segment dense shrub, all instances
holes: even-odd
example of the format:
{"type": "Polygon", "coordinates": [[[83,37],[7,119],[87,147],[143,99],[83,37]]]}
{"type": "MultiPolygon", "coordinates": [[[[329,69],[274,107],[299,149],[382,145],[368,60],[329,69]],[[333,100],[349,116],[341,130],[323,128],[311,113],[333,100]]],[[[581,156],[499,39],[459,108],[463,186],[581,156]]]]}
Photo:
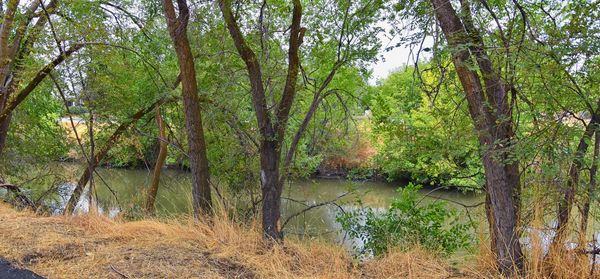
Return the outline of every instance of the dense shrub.
{"type": "Polygon", "coordinates": [[[366,208],[351,212],[342,212],[337,219],[349,236],[362,241],[361,247],[355,247],[360,254],[377,256],[385,253],[394,246],[405,251],[418,246],[447,255],[459,249],[467,247],[470,241],[469,234],[470,224],[459,222],[455,211],[447,209],[444,202],[424,203],[418,191],[421,187],[410,184],[404,188],[398,189],[399,197],[394,200],[388,210],[382,214],[370,208],[366,208]]]}
{"type": "MultiPolygon", "coordinates": [[[[466,107],[459,94],[440,93],[434,96],[425,92],[426,83],[436,81],[435,76],[425,74],[422,80],[415,79],[411,68],[393,73],[384,80],[365,98],[372,113],[371,119],[373,134],[373,141],[377,149],[376,164],[390,180],[407,179],[419,184],[454,186],[472,189],[480,187],[483,178],[477,139],[472,132],[473,128],[466,107]]],[[[457,90],[456,88],[444,87],[445,91],[457,90]]]]}

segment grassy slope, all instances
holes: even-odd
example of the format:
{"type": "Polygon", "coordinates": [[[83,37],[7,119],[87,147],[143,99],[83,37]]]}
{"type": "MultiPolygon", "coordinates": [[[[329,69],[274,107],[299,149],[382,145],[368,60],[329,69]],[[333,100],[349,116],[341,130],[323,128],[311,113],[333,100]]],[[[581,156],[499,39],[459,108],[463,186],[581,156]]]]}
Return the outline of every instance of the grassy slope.
{"type": "Polygon", "coordinates": [[[214,225],[196,224],[187,220],[179,220],[168,223],[151,220],[131,222],[119,222],[96,216],[70,217],[41,217],[28,212],[20,212],[0,202],[0,255],[17,264],[49,278],[448,278],[465,275],[453,271],[444,262],[418,250],[406,253],[393,253],[384,258],[361,264],[346,253],[342,247],[315,241],[309,243],[288,240],[283,247],[277,246],[272,249],[265,249],[257,230],[238,226],[229,221],[217,220],[214,225]]]}

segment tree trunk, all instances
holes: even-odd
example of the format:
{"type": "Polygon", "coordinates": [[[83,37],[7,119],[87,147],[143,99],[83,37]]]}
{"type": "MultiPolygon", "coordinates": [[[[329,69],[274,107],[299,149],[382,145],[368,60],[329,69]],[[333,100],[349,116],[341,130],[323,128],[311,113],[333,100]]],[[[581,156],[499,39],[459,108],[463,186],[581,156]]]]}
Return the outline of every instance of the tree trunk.
{"type": "MultiPolygon", "coordinates": [[[[465,91],[470,114],[478,133],[478,137],[483,154],[482,159],[485,173],[487,193],[489,197],[489,206],[488,213],[492,219],[492,247],[496,255],[499,271],[506,276],[513,276],[523,269],[523,256],[519,242],[519,236],[517,227],[518,217],[518,202],[519,178],[518,161],[511,159],[510,155],[513,135],[511,110],[508,104],[506,91],[499,76],[494,72],[491,61],[486,55],[483,42],[471,22],[468,7],[463,6],[464,22],[460,19],[449,0],[431,0],[437,20],[441,27],[453,55],[453,60],[458,76],[465,91]],[[477,66],[483,75],[481,79],[477,70],[477,66]],[[473,59],[477,61],[475,65],[473,59]]],[[[463,5],[467,5],[468,1],[462,1],[463,5]]]]}
{"type": "Polygon", "coordinates": [[[98,150],[92,158],[90,158],[92,168],[86,166],[70,198],[66,205],[64,213],[68,215],[73,213],[74,208],[79,201],[82,192],[89,180],[92,173],[95,169],[106,156],[110,150],[116,143],[124,132],[133,124],[160,105],[163,104],[172,99],[162,98],[149,105],[149,106],[138,111],[134,114],[126,121],[121,124],[117,128],[109,138],[98,150]]]}
{"type": "Polygon", "coordinates": [[[280,153],[278,149],[276,141],[262,141],[260,150],[261,164],[261,187],[263,200],[262,215],[263,230],[264,236],[269,239],[282,240],[283,236],[280,230],[279,225],[281,201],[282,183],[279,172],[279,161],[280,153]]]}
{"type": "Polygon", "coordinates": [[[490,251],[495,255],[497,252],[497,248],[495,231],[497,231],[493,228],[495,227],[494,216],[491,205],[491,199],[486,186],[486,190],[485,207],[487,220],[490,237],[490,251]]]}
{"type": "Polygon", "coordinates": [[[198,95],[196,75],[193,56],[187,36],[187,27],[189,19],[189,11],[186,0],[177,0],[179,16],[175,14],[175,9],[172,0],[164,0],[164,6],[169,32],[172,39],[177,56],[181,74],[182,92],[185,118],[188,140],[190,166],[192,174],[192,192],[194,216],[198,219],[201,214],[212,214],[212,208],[211,191],[209,181],[209,175],[208,162],[198,95]]]}
{"type": "Polygon", "coordinates": [[[2,154],[6,146],[6,142],[8,135],[9,130],[11,121],[12,119],[12,113],[8,115],[8,117],[1,123],[0,124],[0,155],[2,154]]]}
{"type": "Polygon", "coordinates": [[[292,20],[288,48],[288,68],[282,96],[275,108],[274,118],[268,107],[263,82],[261,67],[256,55],[248,45],[233,15],[231,8],[231,0],[219,0],[219,5],[225,22],[238,52],[246,65],[252,92],[252,100],[261,137],[260,146],[261,168],[261,186],[263,198],[263,237],[268,240],[282,240],[283,236],[280,230],[278,222],[280,218],[281,195],[284,177],[280,175],[281,148],[284,138],[290,110],[296,93],[296,86],[299,67],[299,48],[303,41],[305,29],[301,27],[302,7],[299,0],[293,0],[292,20]]]}
{"type": "MultiPolygon", "coordinates": [[[[94,181],[94,177],[93,173],[95,168],[94,164],[91,160],[88,165],[90,175],[89,180],[89,186],[88,201],[89,203],[88,208],[88,212],[93,213],[97,213],[96,207],[97,205],[94,198],[94,194],[96,190],[94,181]]],[[[88,130],[90,146],[90,158],[94,156],[95,152],[94,128],[94,112],[91,108],[89,112],[90,116],[88,126],[88,130]]]]}
{"type": "Polygon", "coordinates": [[[66,58],[78,50],[82,45],[76,45],[76,49],[70,49],[63,55],[61,55],[41,70],[31,82],[22,90],[19,93],[9,105],[8,101],[12,95],[19,87],[21,80],[21,76],[24,70],[24,60],[28,58],[34,43],[39,37],[40,33],[48,20],[48,15],[54,12],[58,4],[58,0],[51,0],[45,8],[45,16],[36,16],[41,14],[40,6],[43,1],[31,1],[28,6],[24,14],[18,16],[18,25],[14,26],[15,14],[19,7],[19,1],[11,0],[6,3],[6,9],[3,13],[3,22],[0,26],[0,97],[1,101],[0,108],[0,156],[3,152],[5,147],[12,116],[12,111],[39,83],[48,74],[47,69],[52,69],[62,62],[66,58]],[[39,18],[31,28],[30,24],[34,18],[39,18]],[[12,45],[9,45],[9,39],[12,39],[12,45]]]}
{"type": "Polygon", "coordinates": [[[592,111],[592,117],[585,130],[578,144],[574,159],[569,169],[569,178],[567,181],[567,185],[561,189],[563,195],[560,200],[558,205],[558,209],[556,233],[552,244],[550,248],[550,254],[559,255],[564,248],[564,242],[566,239],[568,230],[567,229],[571,214],[570,214],[574,203],[576,190],[580,182],[579,179],[579,174],[584,162],[584,158],[589,146],[589,141],[594,134],[600,122],[600,115],[598,112],[598,108],[600,108],[600,98],[597,103],[598,107],[596,111],[592,111]]]}
{"type": "Polygon", "coordinates": [[[600,147],[600,134],[598,131],[598,127],[596,127],[594,146],[593,156],[592,163],[590,170],[590,176],[587,194],[584,200],[584,203],[582,207],[581,213],[580,238],[580,244],[585,244],[586,242],[585,238],[586,238],[589,216],[591,204],[591,201],[594,196],[597,185],[597,181],[596,177],[598,168],[598,163],[600,147]]]}
{"type": "Polygon", "coordinates": [[[158,106],[156,109],[156,118],[157,124],[159,131],[159,153],[155,163],[151,185],[148,192],[146,203],[146,210],[148,214],[154,214],[155,210],[155,206],[154,206],[159,186],[160,178],[163,165],[167,156],[167,146],[165,126],[163,119],[160,112],[160,108],[158,106]]]}
{"type": "Polygon", "coordinates": [[[498,161],[493,158],[494,154],[490,152],[486,152],[483,157],[486,180],[489,186],[488,193],[489,193],[494,226],[492,236],[493,236],[492,245],[494,246],[499,268],[502,274],[509,276],[513,276],[515,272],[520,272],[523,267],[523,257],[519,241],[517,226],[518,214],[517,207],[513,196],[518,185],[513,185],[509,179],[503,163],[498,161]]]}

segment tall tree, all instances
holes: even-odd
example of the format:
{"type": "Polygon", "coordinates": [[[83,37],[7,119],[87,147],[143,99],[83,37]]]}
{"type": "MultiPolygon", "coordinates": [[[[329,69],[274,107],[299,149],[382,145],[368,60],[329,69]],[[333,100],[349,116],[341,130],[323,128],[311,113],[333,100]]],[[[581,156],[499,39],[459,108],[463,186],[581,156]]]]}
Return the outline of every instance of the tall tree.
{"type": "MultiPolygon", "coordinates": [[[[285,181],[294,171],[296,155],[303,154],[304,144],[309,144],[310,139],[303,139],[313,119],[325,116],[320,115],[323,103],[328,101],[339,102],[344,109],[356,90],[352,87],[355,83],[366,82],[366,76],[358,73],[370,61],[374,59],[381,45],[377,35],[381,30],[377,25],[384,1],[361,1],[333,0],[312,3],[303,7],[301,1],[278,2],[274,1],[263,1],[258,7],[244,2],[220,1],[219,5],[228,30],[235,46],[245,65],[251,88],[252,103],[258,127],[258,151],[261,163],[260,172],[263,207],[263,227],[265,238],[283,238],[278,224],[281,190],[285,181]],[[247,18],[247,13],[232,13],[232,2],[248,8],[258,8],[258,19],[247,18]],[[256,33],[249,31],[243,34],[245,24],[258,21],[256,33]],[[360,80],[345,80],[344,75],[358,71],[352,77],[360,80]],[[306,34],[302,25],[315,31],[306,34]],[[279,30],[287,30],[282,37],[279,30]],[[297,80],[302,76],[302,84],[297,80]]],[[[325,126],[316,129],[323,130],[325,126]]]]}
{"type": "Polygon", "coordinates": [[[283,238],[279,225],[281,201],[281,195],[283,187],[283,178],[280,174],[280,161],[282,145],[290,112],[296,93],[296,86],[299,69],[299,49],[303,41],[305,29],[301,27],[302,7],[299,0],[293,0],[292,19],[288,44],[288,61],[286,78],[281,97],[273,111],[268,108],[261,65],[256,55],[247,43],[233,14],[231,6],[231,0],[220,0],[219,5],[229,32],[238,51],[246,66],[250,80],[253,106],[260,132],[260,172],[262,196],[262,218],[263,234],[265,238],[279,240],[283,238]]]}
{"type": "Polygon", "coordinates": [[[453,57],[453,63],[466,95],[470,115],[478,132],[479,143],[483,152],[483,163],[486,181],[486,188],[490,203],[488,207],[492,218],[491,229],[492,240],[499,269],[502,274],[510,276],[523,269],[523,256],[520,244],[517,225],[518,217],[518,201],[517,197],[520,181],[518,162],[511,154],[511,147],[514,143],[512,112],[504,82],[496,71],[485,50],[485,46],[478,30],[474,27],[470,13],[469,0],[461,1],[461,18],[453,7],[450,0],[431,0],[435,16],[445,36],[453,57]]]}
{"type": "Polygon", "coordinates": [[[192,194],[194,215],[197,219],[200,214],[212,214],[212,205],[207,154],[198,94],[198,90],[193,56],[187,34],[187,30],[190,14],[189,8],[186,0],[177,0],[177,14],[172,0],[163,0],[164,10],[170,35],[172,39],[181,73],[182,94],[186,126],[187,130],[190,166],[192,174],[192,194]]]}

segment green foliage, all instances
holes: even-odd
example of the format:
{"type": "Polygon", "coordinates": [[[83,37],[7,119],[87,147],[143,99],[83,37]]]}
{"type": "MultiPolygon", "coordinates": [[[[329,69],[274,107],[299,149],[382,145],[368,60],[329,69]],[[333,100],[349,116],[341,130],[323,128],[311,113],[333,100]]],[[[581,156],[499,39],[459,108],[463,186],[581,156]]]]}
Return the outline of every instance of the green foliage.
{"type": "Polygon", "coordinates": [[[371,208],[350,212],[341,213],[337,219],[341,224],[343,229],[352,237],[362,241],[362,247],[356,247],[361,254],[380,256],[392,248],[398,248],[405,250],[418,246],[447,255],[462,248],[466,248],[470,244],[469,231],[469,224],[459,222],[457,213],[446,208],[445,204],[441,202],[422,203],[423,199],[418,193],[420,187],[410,184],[404,188],[398,189],[399,197],[394,200],[386,212],[381,213],[371,208]]]}
{"type": "Polygon", "coordinates": [[[349,179],[354,180],[365,180],[374,177],[376,174],[376,170],[373,168],[369,166],[360,166],[349,170],[346,177],[349,179]]]}
{"type": "Polygon", "coordinates": [[[376,163],[390,180],[401,178],[407,178],[416,183],[423,184],[437,184],[470,188],[478,188],[482,183],[482,173],[477,142],[466,107],[457,94],[452,94],[456,89],[448,87],[432,96],[423,92],[429,82],[435,82],[436,75],[426,75],[422,81],[416,79],[412,67],[392,74],[367,95],[365,100],[372,112],[373,142],[378,144],[378,153],[376,163]]]}
{"type": "Polygon", "coordinates": [[[60,124],[60,117],[63,112],[62,103],[50,94],[50,87],[47,82],[38,88],[38,92],[32,95],[22,103],[18,110],[14,112],[7,141],[7,153],[16,157],[11,158],[14,162],[17,156],[20,159],[26,159],[39,162],[64,157],[67,151],[65,132],[60,124]]]}
{"type": "Polygon", "coordinates": [[[73,106],[69,107],[69,110],[72,115],[83,115],[87,113],[89,113],[88,109],[87,109],[83,106],[73,106]]]}
{"type": "MultiPolygon", "coordinates": [[[[288,173],[293,178],[309,176],[327,159],[356,155],[353,134],[370,134],[378,153],[373,160],[359,158],[349,173],[351,179],[366,179],[380,171],[390,179],[407,178],[418,184],[437,184],[473,189],[482,186],[481,152],[463,90],[453,68],[450,52],[441,36],[432,46],[427,37],[436,31],[430,2],[411,0],[383,1],[354,1],[319,0],[302,2],[303,10],[302,26],[307,30],[299,53],[302,67],[281,150],[283,158],[313,101],[319,99],[318,107],[300,141],[288,173]],[[368,86],[368,68],[381,52],[381,35],[403,38],[385,46],[389,50],[404,43],[424,47],[420,57],[432,57],[415,68],[407,67],[392,74],[376,86],[368,86]],[[373,116],[364,131],[352,126],[368,107],[373,116]]],[[[500,156],[505,163],[520,161],[523,189],[534,182],[556,191],[567,181],[569,165],[573,160],[585,121],[574,120],[573,114],[584,118],[597,109],[600,75],[599,6],[589,1],[548,1],[543,4],[521,2],[527,21],[512,1],[487,1],[488,7],[472,2],[473,25],[478,29],[494,68],[508,90],[514,124],[514,142],[494,142],[503,146],[500,156]]],[[[86,105],[70,109],[86,120],[92,112],[96,120],[96,147],[102,146],[120,123],[126,122],[133,113],[164,96],[180,96],[180,88],[170,88],[180,72],[159,1],[128,0],[124,1],[61,1],[51,25],[40,29],[41,35],[21,65],[11,63],[11,68],[23,68],[24,72],[7,80],[22,80],[21,88],[58,53],[57,42],[65,48],[78,42],[93,42],[58,66],[52,72],[69,98],[86,105]]],[[[211,176],[231,202],[243,209],[259,199],[259,129],[249,91],[247,73],[224,25],[218,6],[209,1],[195,1],[191,7],[189,33],[196,69],[211,176]]],[[[367,253],[382,254],[391,244],[406,246],[417,244],[448,252],[462,247],[461,225],[446,223],[456,216],[436,204],[417,206],[415,187],[407,187],[385,215],[369,210],[340,217],[347,228],[357,237],[365,240],[367,253]]],[[[4,176],[11,164],[23,166],[25,161],[39,163],[64,158],[68,150],[82,152],[73,140],[68,147],[64,129],[58,121],[65,113],[62,102],[51,82],[45,80],[14,112],[1,168],[4,176]]],[[[256,52],[262,71],[269,113],[275,114],[285,80],[291,5],[286,1],[235,1],[236,16],[250,48],[256,52]]],[[[126,131],[104,162],[116,166],[132,166],[143,161],[151,162],[155,154],[157,130],[153,115],[149,113],[126,131]]],[[[182,103],[174,101],[161,107],[168,129],[168,164],[189,167],[182,103]]],[[[581,170],[591,166],[591,152],[587,153],[581,170]]],[[[89,152],[89,143],[84,132],[84,152],[89,152]]],[[[582,171],[581,181],[589,181],[589,172],[582,171]]],[[[463,1],[453,1],[452,5],[458,9],[463,1]]],[[[579,186],[578,195],[588,189],[579,186]]],[[[27,37],[36,33],[26,29],[27,37]]],[[[21,12],[16,25],[24,19],[21,12]]],[[[131,216],[139,216],[133,207],[131,216]]],[[[476,63],[468,65],[478,71],[476,63]]]]}

